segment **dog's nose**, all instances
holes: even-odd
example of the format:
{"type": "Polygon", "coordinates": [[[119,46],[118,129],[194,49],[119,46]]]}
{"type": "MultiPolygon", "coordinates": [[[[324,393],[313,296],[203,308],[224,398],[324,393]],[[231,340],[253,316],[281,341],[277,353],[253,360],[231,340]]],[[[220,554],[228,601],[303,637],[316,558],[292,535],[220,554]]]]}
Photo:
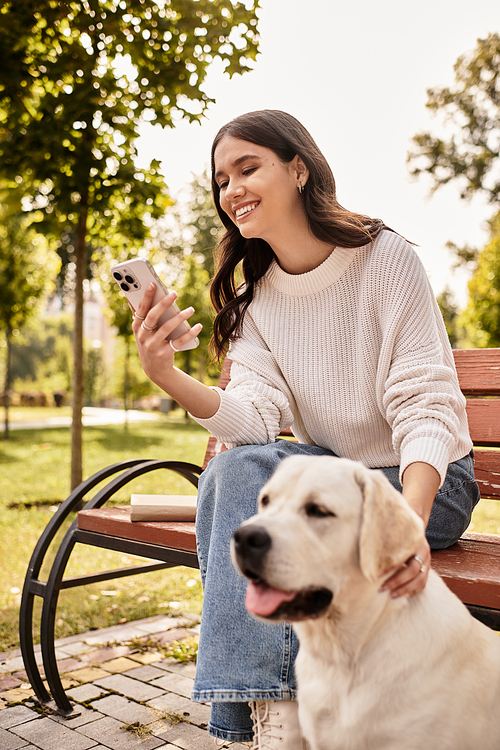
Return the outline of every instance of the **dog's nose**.
{"type": "Polygon", "coordinates": [[[243,526],[237,529],[234,534],[234,546],[237,558],[241,561],[257,563],[261,561],[271,546],[272,541],[270,536],[266,530],[262,527],[257,525],[243,526]]]}

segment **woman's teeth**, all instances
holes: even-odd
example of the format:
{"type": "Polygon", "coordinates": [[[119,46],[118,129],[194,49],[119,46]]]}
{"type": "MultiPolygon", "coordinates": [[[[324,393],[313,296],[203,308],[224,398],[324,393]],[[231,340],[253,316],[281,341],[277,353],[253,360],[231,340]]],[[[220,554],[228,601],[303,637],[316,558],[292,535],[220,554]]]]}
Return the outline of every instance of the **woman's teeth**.
{"type": "Polygon", "coordinates": [[[253,210],[256,206],[256,204],[250,204],[252,205],[248,205],[236,210],[235,213],[236,218],[239,218],[247,213],[248,213],[253,210]]]}

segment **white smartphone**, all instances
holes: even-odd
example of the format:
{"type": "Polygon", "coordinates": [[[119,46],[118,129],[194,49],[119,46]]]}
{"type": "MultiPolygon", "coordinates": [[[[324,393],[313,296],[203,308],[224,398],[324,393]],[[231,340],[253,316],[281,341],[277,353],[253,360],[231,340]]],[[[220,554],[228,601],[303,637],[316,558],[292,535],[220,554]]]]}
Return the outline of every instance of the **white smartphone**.
{"type": "MultiPolygon", "coordinates": [[[[152,281],[157,285],[152,305],[156,305],[168,292],[149,261],[143,258],[134,258],[111,267],[111,272],[114,279],[135,310],[143,296],[148,286],[152,281]]],[[[160,326],[179,312],[179,307],[174,302],[161,316],[157,325],[160,326]]],[[[190,330],[188,321],[184,321],[166,338],[174,340],[190,330]]],[[[199,344],[199,339],[196,337],[183,345],[178,350],[183,351],[196,348],[199,344]]]]}

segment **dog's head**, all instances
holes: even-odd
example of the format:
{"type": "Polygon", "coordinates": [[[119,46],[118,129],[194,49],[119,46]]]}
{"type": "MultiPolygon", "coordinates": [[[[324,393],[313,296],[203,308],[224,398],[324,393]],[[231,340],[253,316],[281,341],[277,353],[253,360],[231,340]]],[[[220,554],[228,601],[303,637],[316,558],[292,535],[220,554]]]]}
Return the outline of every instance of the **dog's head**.
{"type": "Polygon", "coordinates": [[[385,572],[405,562],[422,542],[424,535],[423,523],[380,471],[366,469],[363,465],[349,460],[330,457],[293,457],[285,460],[262,490],[259,499],[259,513],[240,526],[234,534],[232,546],[233,560],[241,573],[250,579],[246,603],[249,611],[263,619],[296,621],[318,617],[328,612],[338,591],[360,581],[377,589],[385,572]]]}

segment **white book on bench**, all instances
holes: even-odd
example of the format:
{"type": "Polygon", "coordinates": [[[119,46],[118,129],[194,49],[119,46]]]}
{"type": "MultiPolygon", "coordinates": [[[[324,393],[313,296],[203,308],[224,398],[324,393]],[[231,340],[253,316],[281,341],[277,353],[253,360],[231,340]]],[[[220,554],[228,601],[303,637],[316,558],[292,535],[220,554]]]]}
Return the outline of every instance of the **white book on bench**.
{"type": "Polygon", "coordinates": [[[196,509],[197,495],[167,495],[131,494],[131,513],[130,517],[131,521],[195,521],[196,509]]]}

